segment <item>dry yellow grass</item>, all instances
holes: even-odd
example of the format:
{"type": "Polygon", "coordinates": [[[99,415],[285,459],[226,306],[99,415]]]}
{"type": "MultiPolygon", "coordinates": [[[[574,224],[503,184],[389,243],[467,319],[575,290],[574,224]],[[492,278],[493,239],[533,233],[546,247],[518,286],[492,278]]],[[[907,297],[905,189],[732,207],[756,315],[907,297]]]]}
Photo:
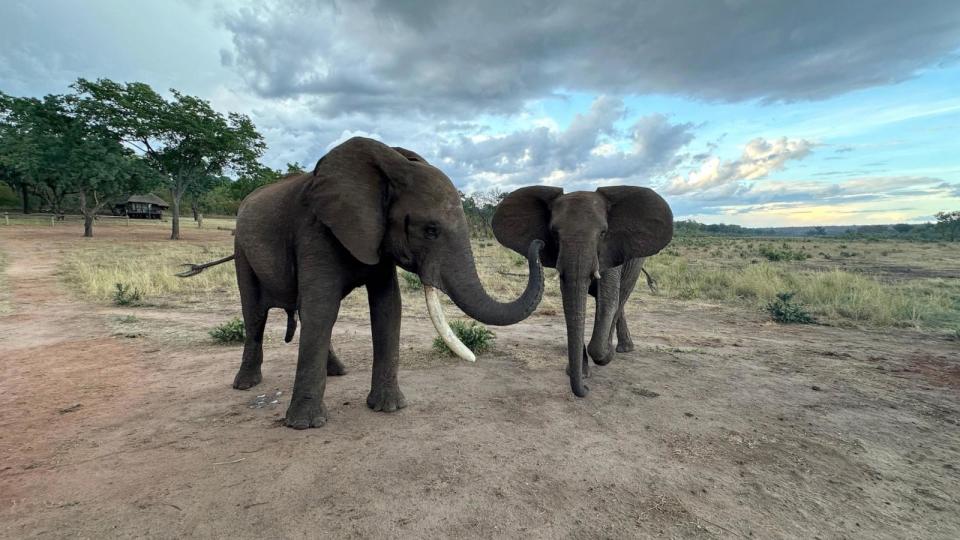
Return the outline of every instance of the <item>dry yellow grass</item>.
{"type": "MultiPolygon", "coordinates": [[[[795,298],[823,322],[944,329],[951,333],[960,326],[960,280],[949,276],[950,269],[960,267],[960,255],[943,246],[902,242],[856,242],[820,239],[812,240],[696,238],[680,239],[661,254],[648,260],[647,267],[659,283],[662,295],[680,300],[707,300],[761,308],[782,292],[796,292],[795,298]],[[769,262],[761,255],[763,247],[806,253],[810,258],[798,261],[769,262]]],[[[227,241],[214,247],[180,243],[156,243],[148,245],[104,245],[79,247],[65,257],[63,278],[83,296],[103,302],[111,302],[118,282],[141,291],[146,302],[172,304],[207,302],[236,303],[239,308],[233,265],[226,263],[187,280],[172,276],[182,263],[215,259],[231,251],[227,241]]],[[[474,241],[474,251],[483,284],[492,295],[503,301],[518,297],[527,282],[526,260],[489,239],[474,241]]],[[[557,272],[547,268],[544,299],[537,313],[553,316],[562,312],[557,272]]],[[[361,289],[344,300],[343,313],[362,315],[368,310],[365,292],[361,289]]],[[[421,293],[400,280],[406,304],[421,302],[421,293]]]]}

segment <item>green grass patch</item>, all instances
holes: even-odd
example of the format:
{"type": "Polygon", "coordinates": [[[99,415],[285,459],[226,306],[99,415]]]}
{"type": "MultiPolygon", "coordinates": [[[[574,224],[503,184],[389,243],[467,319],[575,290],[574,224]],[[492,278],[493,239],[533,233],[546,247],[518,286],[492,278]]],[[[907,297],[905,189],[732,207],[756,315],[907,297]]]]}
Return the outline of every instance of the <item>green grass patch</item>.
{"type": "Polygon", "coordinates": [[[409,291],[417,291],[422,290],[422,284],[418,275],[404,270],[400,270],[399,272],[404,284],[405,288],[409,291]]]}
{"type": "Polygon", "coordinates": [[[242,343],[245,339],[245,328],[242,318],[236,317],[220,325],[209,331],[209,335],[217,342],[223,344],[227,344],[242,343]]]}
{"type": "Polygon", "coordinates": [[[777,294],[776,299],[766,305],[766,309],[770,314],[774,321],[782,323],[809,324],[814,322],[814,318],[807,312],[803,306],[793,300],[795,293],[788,292],[777,294]]]}
{"type": "MultiPolygon", "coordinates": [[[[488,350],[493,344],[496,338],[494,332],[476,321],[467,322],[462,320],[454,320],[450,322],[450,326],[454,333],[466,347],[474,353],[479,355],[488,350]]],[[[433,340],[433,349],[438,353],[450,355],[454,354],[439,336],[433,340]]]]}

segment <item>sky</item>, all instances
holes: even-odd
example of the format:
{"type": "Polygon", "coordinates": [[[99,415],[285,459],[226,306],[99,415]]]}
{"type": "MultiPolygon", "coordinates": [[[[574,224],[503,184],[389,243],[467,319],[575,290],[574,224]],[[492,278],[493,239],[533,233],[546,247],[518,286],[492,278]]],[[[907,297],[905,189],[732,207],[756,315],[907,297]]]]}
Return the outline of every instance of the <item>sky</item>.
{"type": "Polygon", "coordinates": [[[561,186],[568,192],[620,184],[651,186],[669,201],[678,219],[757,226],[847,225],[929,221],[937,211],[960,208],[960,2],[915,0],[807,1],[745,0],[658,1],[410,0],[164,1],[88,0],[3,0],[0,4],[0,92],[33,96],[66,92],[77,77],[146,82],[161,92],[172,88],[207,99],[219,110],[250,115],[269,146],[263,163],[278,169],[293,161],[312,166],[328,149],[357,134],[414,150],[444,171],[464,192],[513,189],[538,184],[561,186]]]}

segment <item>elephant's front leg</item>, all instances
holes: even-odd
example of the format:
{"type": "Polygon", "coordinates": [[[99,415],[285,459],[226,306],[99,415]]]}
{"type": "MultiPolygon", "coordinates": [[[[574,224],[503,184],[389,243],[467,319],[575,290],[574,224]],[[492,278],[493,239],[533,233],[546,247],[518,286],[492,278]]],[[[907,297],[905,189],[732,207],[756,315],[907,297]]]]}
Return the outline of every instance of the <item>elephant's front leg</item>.
{"type": "Polygon", "coordinates": [[[393,412],[406,406],[405,399],[398,386],[399,342],[401,318],[401,298],[395,265],[385,263],[374,278],[367,284],[368,298],[370,309],[374,356],[371,389],[367,399],[368,406],[376,411],[393,412]]]}
{"type": "Polygon", "coordinates": [[[323,402],[327,373],[327,364],[332,328],[336,320],[340,304],[340,297],[329,295],[324,297],[307,293],[301,303],[300,312],[302,328],[300,336],[298,360],[293,392],[285,420],[287,426],[299,429],[323,426],[327,419],[327,412],[323,402]]]}
{"type": "Polygon", "coordinates": [[[618,311],[620,294],[620,278],[622,267],[613,267],[603,271],[597,286],[596,308],[593,331],[588,347],[588,353],[597,365],[607,365],[613,358],[614,354],[612,343],[616,316],[618,311]]]}

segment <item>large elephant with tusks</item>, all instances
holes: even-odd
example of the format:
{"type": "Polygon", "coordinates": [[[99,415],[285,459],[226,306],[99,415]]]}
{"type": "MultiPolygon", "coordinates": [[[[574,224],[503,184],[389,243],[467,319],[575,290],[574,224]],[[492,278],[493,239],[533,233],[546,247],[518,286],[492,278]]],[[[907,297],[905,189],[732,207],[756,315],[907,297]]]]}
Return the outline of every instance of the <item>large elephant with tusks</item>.
{"type": "Polygon", "coordinates": [[[293,337],[297,312],[302,326],[294,387],[284,423],[296,429],[322,426],[328,418],[323,399],[327,374],[343,374],[342,364],[330,354],[331,333],[342,299],[356,287],[365,286],[369,297],[374,353],[371,389],[366,402],[374,411],[395,411],[406,405],[397,380],[401,311],[401,298],[397,277],[397,266],[418,275],[423,284],[429,313],[438,333],[456,354],[471,361],[474,355],[457,339],[445,322],[436,290],[444,291],[468,316],[490,325],[511,325],[528,317],[539,304],[543,290],[543,274],[539,259],[542,241],[532,241],[526,254],[529,264],[529,280],[523,293],[513,302],[500,302],[488,295],[478,277],[470,242],[469,231],[457,189],[444,173],[410,150],[388,146],[372,139],[355,137],[334,148],[319,161],[312,173],[296,176],[258,189],[243,201],[237,219],[234,255],[210,263],[193,265],[180,275],[194,275],[207,267],[234,259],[246,333],[242,362],[233,386],[245,390],[261,382],[262,344],[268,309],[283,308],[288,314],[287,342],[293,337]]]}

